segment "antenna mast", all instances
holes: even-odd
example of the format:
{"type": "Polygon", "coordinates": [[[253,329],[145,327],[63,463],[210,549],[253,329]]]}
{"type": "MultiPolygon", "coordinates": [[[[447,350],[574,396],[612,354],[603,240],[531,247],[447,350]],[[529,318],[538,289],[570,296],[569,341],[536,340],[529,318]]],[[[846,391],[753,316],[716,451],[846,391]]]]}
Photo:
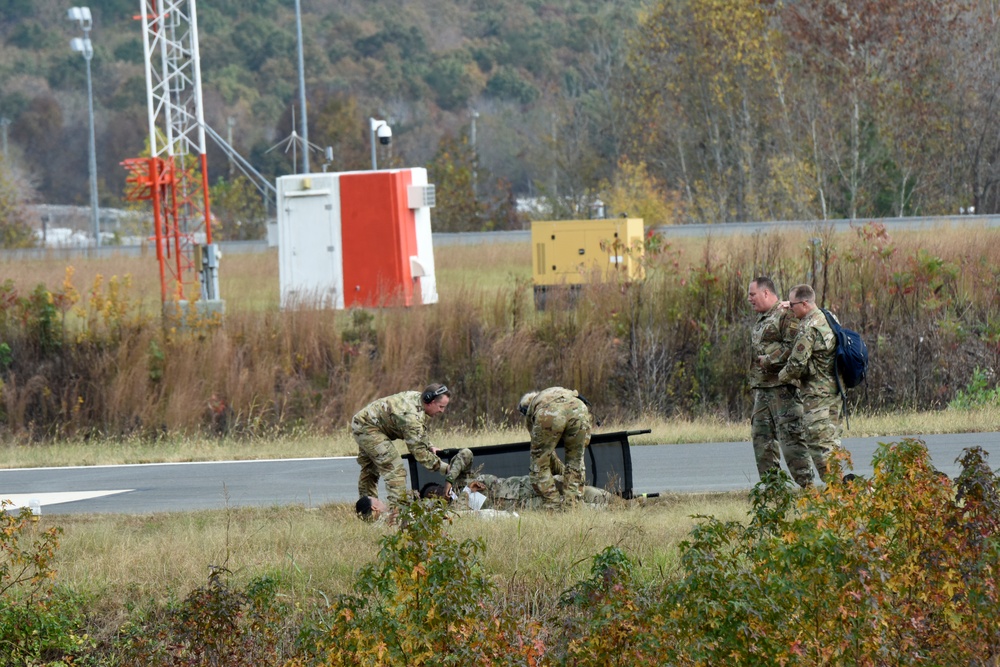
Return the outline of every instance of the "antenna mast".
{"type": "Polygon", "coordinates": [[[218,252],[212,237],[198,33],[195,0],[140,0],[140,14],[136,17],[142,24],[149,134],[149,157],[127,159],[123,164],[129,172],[127,197],[132,200],[151,200],[153,207],[156,253],[160,267],[162,302],[196,300],[214,301],[218,299],[218,252]],[[195,283],[200,281],[200,295],[194,292],[195,283]]]}

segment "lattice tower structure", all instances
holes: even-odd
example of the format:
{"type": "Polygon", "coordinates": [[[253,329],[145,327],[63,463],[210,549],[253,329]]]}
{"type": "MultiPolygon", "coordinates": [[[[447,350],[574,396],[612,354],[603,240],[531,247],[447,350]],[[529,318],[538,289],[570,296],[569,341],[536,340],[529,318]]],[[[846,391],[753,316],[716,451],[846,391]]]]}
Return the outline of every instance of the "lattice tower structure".
{"type": "Polygon", "coordinates": [[[156,253],[159,264],[162,301],[195,299],[199,275],[195,265],[195,249],[203,234],[205,244],[212,244],[212,236],[198,34],[195,0],[140,0],[140,14],[136,17],[142,24],[149,135],[149,157],[131,158],[122,163],[128,171],[126,197],[131,200],[148,200],[152,202],[156,253]]]}

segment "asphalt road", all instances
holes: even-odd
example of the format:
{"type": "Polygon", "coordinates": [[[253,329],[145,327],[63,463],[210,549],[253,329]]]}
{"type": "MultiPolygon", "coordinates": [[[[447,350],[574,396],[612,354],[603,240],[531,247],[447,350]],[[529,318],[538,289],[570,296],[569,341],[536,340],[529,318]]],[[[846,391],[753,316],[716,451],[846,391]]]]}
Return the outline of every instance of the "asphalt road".
{"type": "MultiPolygon", "coordinates": [[[[42,514],[113,513],[142,514],[246,506],[273,506],[295,504],[312,507],[334,502],[353,502],[356,498],[358,467],[353,457],[330,458],[21,469],[0,470],[0,499],[13,500],[17,506],[27,506],[33,498],[39,502],[42,514]]],[[[749,442],[695,444],[638,446],[631,447],[635,493],[728,491],[751,488],[758,479],[749,442]]],[[[1000,450],[1000,432],[925,436],[934,466],[953,477],[960,471],[955,461],[966,447],[980,446],[988,452],[1000,450]]],[[[880,441],[893,441],[897,438],[847,438],[843,441],[853,457],[856,473],[870,475],[872,456],[880,441]]]]}

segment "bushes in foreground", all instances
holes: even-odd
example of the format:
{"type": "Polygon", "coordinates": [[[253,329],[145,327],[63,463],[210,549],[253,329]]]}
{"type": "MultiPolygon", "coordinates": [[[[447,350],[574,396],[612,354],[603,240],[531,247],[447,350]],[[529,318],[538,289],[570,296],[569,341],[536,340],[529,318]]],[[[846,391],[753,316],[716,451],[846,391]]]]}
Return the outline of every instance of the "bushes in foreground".
{"type": "Polygon", "coordinates": [[[978,447],[964,452],[961,475],[952,481],[934,470],[922,442],[908,440],[879,447],[871,479],[840,482],[799,493],[781,473],[755,487],[748,521],[727,523],[706,516],[682,545],[681,571],[665,580],[642,576],[628,554],[613,545],[594,557],[591,576],[562,593],[559,603],[539,611],[503,603],[503,592],[482,563],[483,541],[454,539],[447,530],[450,519],[439,506],[414,504],[403,514],[401,527],[382,538],[378,559],[357,573],[355,592],[310,610],[282,604],[281,583],[261,576],[240,590],[231,588],[223,571],[214,571],[208,585],[159,610],[136,613],[100,642],[88,638],[81,600],[48,588],[43,605],[34,585],[48,579],[54,535],[23,541],[33,525],[25,514],[0,534],[5,556],[0,603],[0,648],[6,664],[330,666],[341,665],[692,665],[995,665],[1000,656],[998,569],[1000,565],[1000,482],[978,447]],[[45,632],[23,632],[24,621],[45,612],[45,632]],[[9,575],[26,565],[19,580],[9,575]]]}
{"type": "Polygon", "coordinates": [[[721,522],[708,517],[682,546],[683,575],[675,582],[641,585],[629,576],[629,568],[602,556],[605,563],[574,610],[576,630],[564,641],[566,664],[773,665],[993,665],[1000,656],[1000,626],[994,612],[998,604],[997,568],[1000,564],[1000,506],[996,475],[985,465],[985,454],[978,448],[968,450],[962,460],[963,473],[953,482],[932,469],[923,443],[909,440],[879,448],[872,479],[835,484],[794,497],[784,473],[762,482],[753,490],[749,522],[721,522]]]}

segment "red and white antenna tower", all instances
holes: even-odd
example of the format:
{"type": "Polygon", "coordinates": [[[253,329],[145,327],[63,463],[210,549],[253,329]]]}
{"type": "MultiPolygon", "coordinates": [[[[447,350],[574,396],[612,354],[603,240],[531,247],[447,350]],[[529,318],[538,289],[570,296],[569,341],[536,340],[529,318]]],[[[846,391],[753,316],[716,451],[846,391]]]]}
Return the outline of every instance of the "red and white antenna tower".
{"type": "Polygon", "coordinates": [[[198,36],[195,0],[140,0],[140,15],[136,17],[142,24],[149,132],[149,157],[131,158],[122,163],[129,172],[127,197],[131,200],[151,200],[153,208],[156,253],[160,270],[162,303],[218,299],[218,252],[212,238],[198,36]],[[195,291],[200,281],[200,295],[195,291]]]}

